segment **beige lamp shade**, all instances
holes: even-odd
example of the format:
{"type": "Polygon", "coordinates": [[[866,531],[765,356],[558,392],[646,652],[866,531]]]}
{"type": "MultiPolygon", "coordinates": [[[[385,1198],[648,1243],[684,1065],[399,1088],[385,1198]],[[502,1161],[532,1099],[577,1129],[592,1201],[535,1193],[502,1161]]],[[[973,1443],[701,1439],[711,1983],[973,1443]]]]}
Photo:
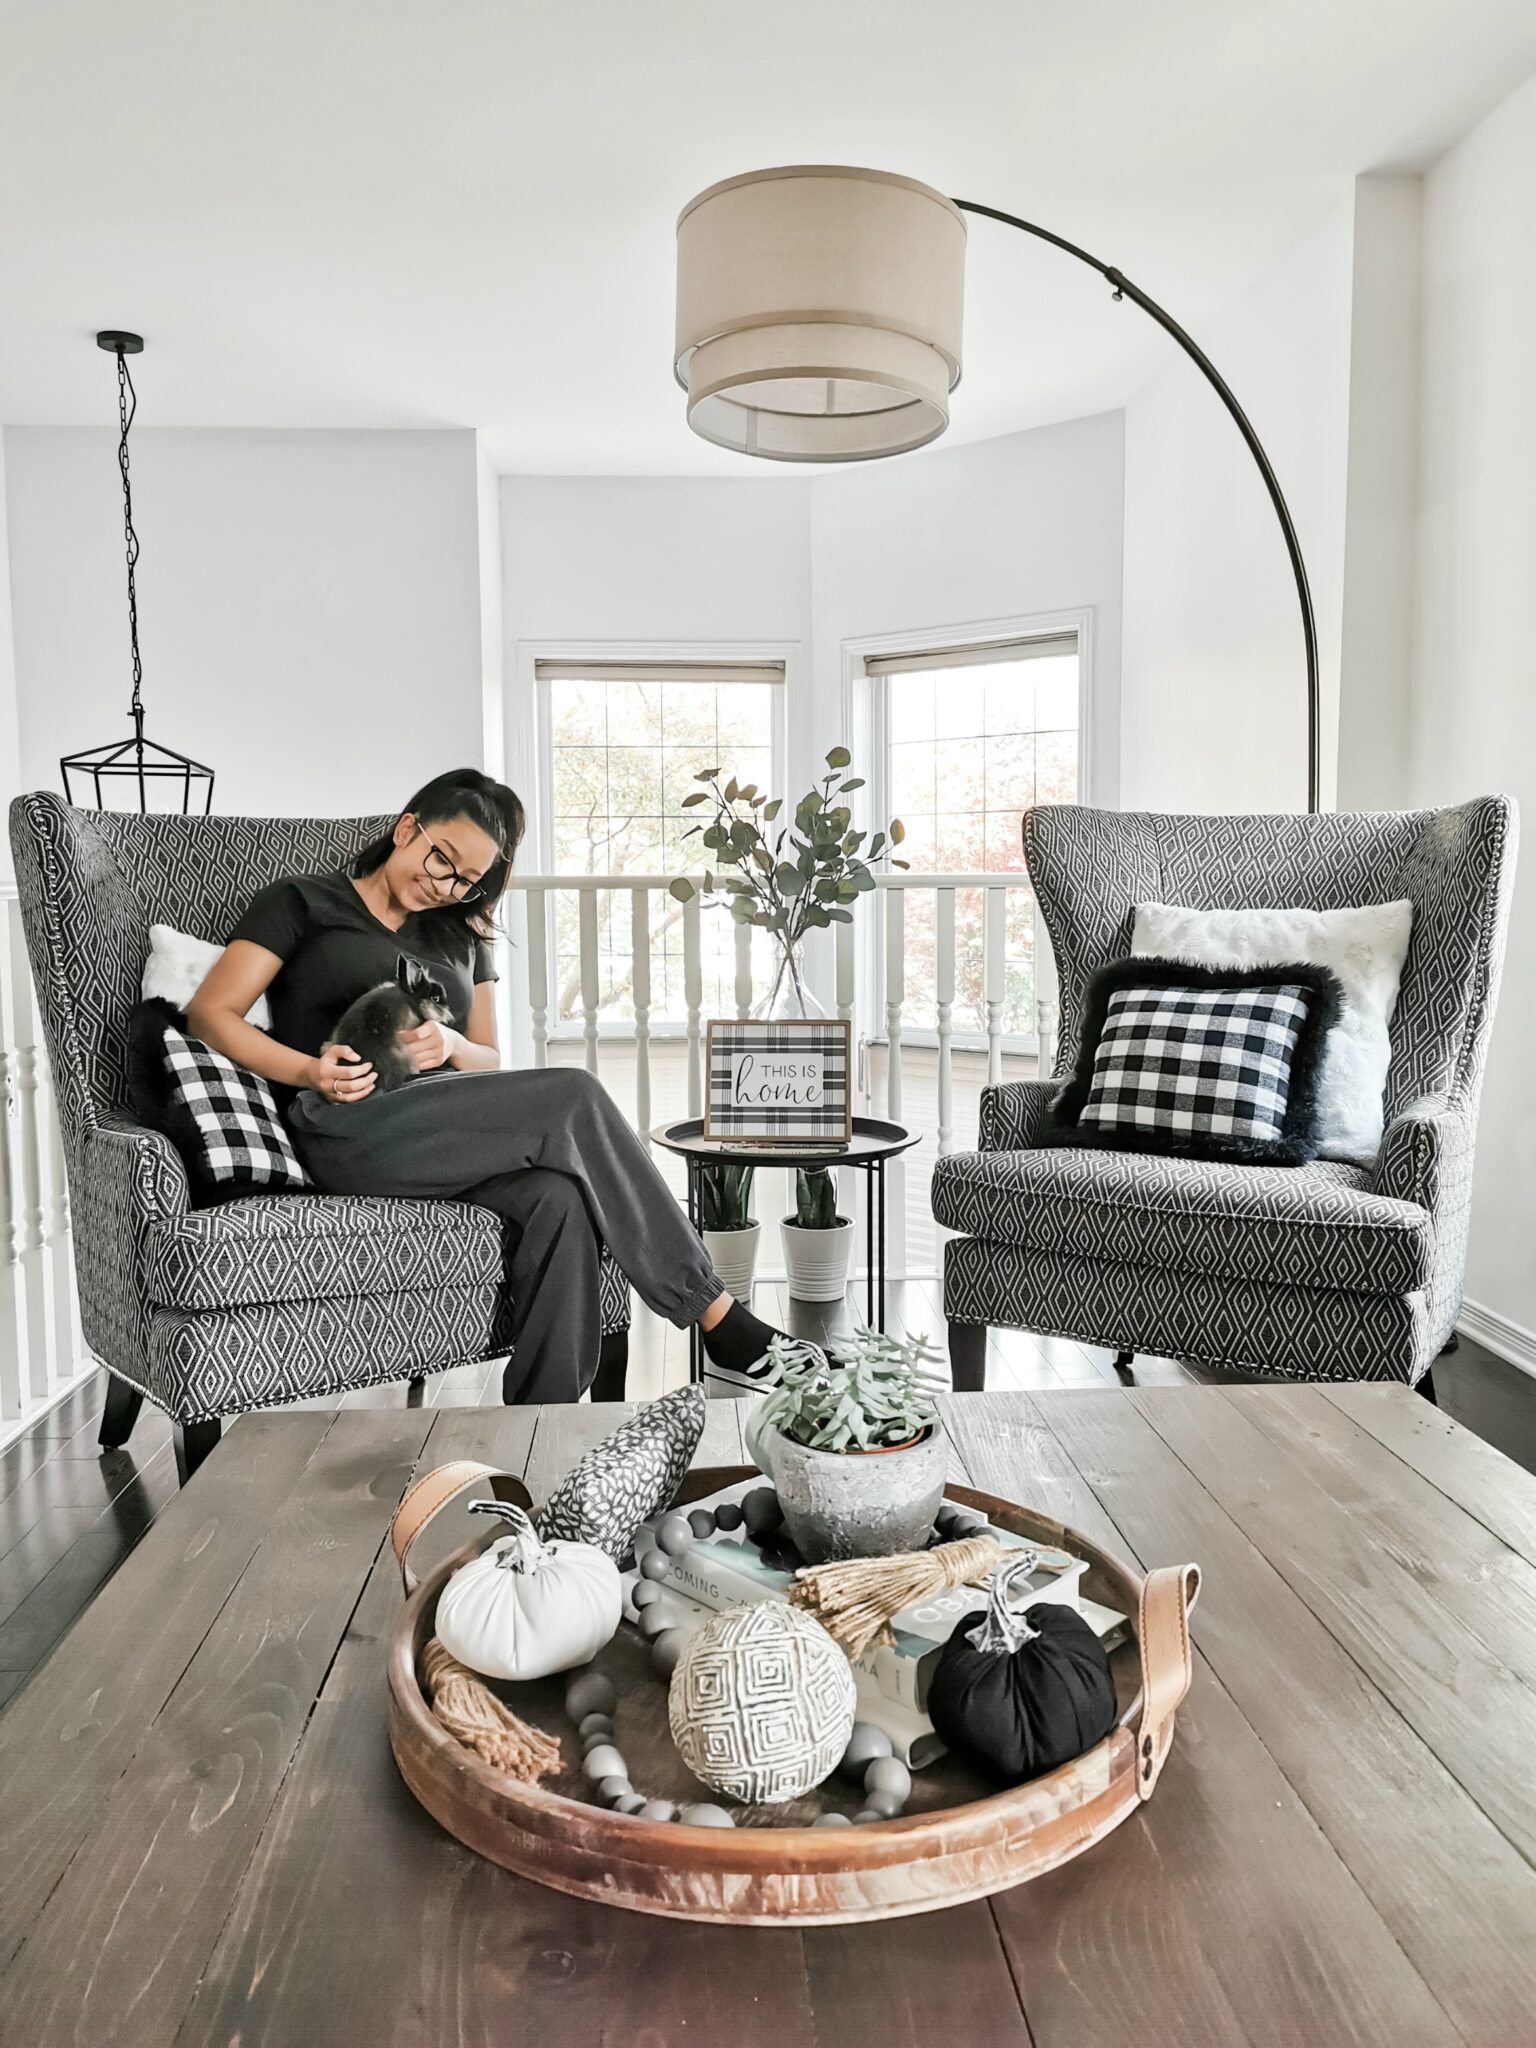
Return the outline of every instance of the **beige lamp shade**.
{"type": "Polygon", "coordinates": [[[857,460],[903,452],[935,439],[948,424],[948,395],[960,379],[966,226],[952,201],[925,184],[889,173],[840,166],[795,166],[747,174],[716,184],[690,202],[678,222],[676,375],[687,392],[689,425],[704,438],[740,452],[786,461],[857,460]]]}

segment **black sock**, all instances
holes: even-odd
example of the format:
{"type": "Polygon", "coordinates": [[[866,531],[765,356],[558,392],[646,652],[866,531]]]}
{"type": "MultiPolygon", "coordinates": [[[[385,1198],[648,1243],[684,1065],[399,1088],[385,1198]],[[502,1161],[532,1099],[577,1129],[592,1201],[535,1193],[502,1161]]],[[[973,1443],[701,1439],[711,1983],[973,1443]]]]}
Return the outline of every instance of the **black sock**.
{"type": "Polygon", "coordinates": [[[766,1362],[766,1353],[772,1339],[783,1334],[758,1318],[738,1301],[733,1301],[723,1318],[711,1329],[701,1331],[703,1346],[711,1362],[722,1369],[750,1375],[766,1362]]]}

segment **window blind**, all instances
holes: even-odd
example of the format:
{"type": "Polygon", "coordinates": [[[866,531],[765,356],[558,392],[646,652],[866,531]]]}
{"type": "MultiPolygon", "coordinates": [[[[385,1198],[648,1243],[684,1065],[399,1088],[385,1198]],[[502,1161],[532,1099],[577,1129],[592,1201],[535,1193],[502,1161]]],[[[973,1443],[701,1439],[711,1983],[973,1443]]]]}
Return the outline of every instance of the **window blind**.
{"type": "Polygon", "coordinates": [[[563,680],[660,684],[705,683],[783,684],[785,672],[783,662],[627,662],[540,660],[535,663],[536,678],[541,681],[563,680]]]}
{"type": "Polygon", "coordinates": [[[1021,639],[974,644],[969,646],[885,656],[866,656],[865,671],[869,677],[1011,662],[1037,658],[1074,656],[1077,651],[1077,638],[1073,632],[1021,639]]]}

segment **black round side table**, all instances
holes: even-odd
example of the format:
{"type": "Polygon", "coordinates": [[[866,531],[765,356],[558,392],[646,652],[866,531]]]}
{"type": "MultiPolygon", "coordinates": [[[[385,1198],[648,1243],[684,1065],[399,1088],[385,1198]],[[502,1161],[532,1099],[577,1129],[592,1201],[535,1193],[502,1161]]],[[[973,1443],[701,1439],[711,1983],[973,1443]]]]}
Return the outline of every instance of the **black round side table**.
{"type": "MultiPolygon", "coordinates": [[[[704,1139],[702,1117],[685,1118],[652,1129],[651,1141],[685,1160],[687,1169],[688,1215],[695,1228],[700,1228],[700,1195],[702,1168],[726,1161],[764,1168],[851,1168],[865,1173],[869,1181],[866,1205],[866,1320],[871,1327],[883,1331],[886,1308],[886,1212],[885,1169],[887,1162],[918,1143],[918,1134],[886,1119],[854,1116],[850,1141],[842,1146],[811,1145],[800,1151],[791,1142],[766,1145],[704,1139]]],[[[702,1378],[703,1352],[697,1323],[690,1330],[690,1378],[696,1382],[702,1378]]]]}

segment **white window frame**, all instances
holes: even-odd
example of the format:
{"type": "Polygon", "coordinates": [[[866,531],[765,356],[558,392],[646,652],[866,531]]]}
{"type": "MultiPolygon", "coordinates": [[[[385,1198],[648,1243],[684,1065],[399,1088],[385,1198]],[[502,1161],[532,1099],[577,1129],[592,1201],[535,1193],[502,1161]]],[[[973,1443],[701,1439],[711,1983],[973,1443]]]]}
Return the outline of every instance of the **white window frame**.
{"type": "MultiPolygon", "coordinates": [[[[804,687],[803,649],[799,642],[759,641],[524,641],[517,644],[515,707],[522,715],[508,721],[509,754],[515,787],[518,773],[531,796],[524,799],[532,823],[519,864],[520,873],[553,875],[553,785],[551,680],[537,675],[539,663],[603,665],[780,666],[784,672],[782,685],[762,685],[775,691],[770,740],[771,779],[775,793],[786,791],[788,719],[791,693],[804,687]]],[[[652,1039],[682,1038],[686,1026],[652,1017],[652,1039]]],[[[551,1016],[548,1032],[552,1041],[580,1037],[580,1022],[559,1023],[551,1016]]],[[[603,1023],[603,1037],[621,1040],[634,1036],[630,1023],[603,1023]]],[[[555,920],[549,920],[549,986],[555,987],[555,920]]]]}
{"type": "MultiPolygon", "coordinates": [[[[890,780],[888,695],[884,678],[867,674],[869,659],[926,654],[961,654],[968,648],[990,647],[1002,642],[1075,636],[1078,662],[1078,802],[1088,805],[1093,799],[1094,611],[1086,607],[950,626],[933,626],[850,639],[843,641],[843,731],[856,760],[869,762],[867,819],[885,821],[890,817],[890,780]]],[[[875,1028],[862,1034],[866,1043],[884,1044],[885,929],[883,916],[867,920],[858,935],[856,967],[857,1015],[875,1021],[875,1028]]],[[[1003,1051],[1038,1056],[1037,1034],[1005,1034],[1003,1051]]],[[[936,1032],[903,1025],[903,1043],[936,1047],[936,1032]]],[[[956,1031],[953,1042],[957,1050],[985,1047],[984,1036],[956,1031]]]]}

